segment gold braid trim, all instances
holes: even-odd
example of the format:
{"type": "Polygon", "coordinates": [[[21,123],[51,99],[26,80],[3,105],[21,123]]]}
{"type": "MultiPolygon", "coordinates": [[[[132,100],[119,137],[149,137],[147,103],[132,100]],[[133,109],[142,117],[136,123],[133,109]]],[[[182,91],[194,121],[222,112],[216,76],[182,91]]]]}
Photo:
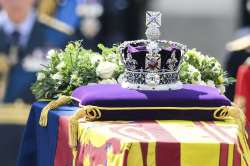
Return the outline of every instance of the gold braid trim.
{"type": "Polygon", "coordinates": [[[73,27],[70,25],[58,19],[57,19],[45,14],[39,14],[38,16],[38,20],[42,23],[56,30],[65,34],[69,35],[69,36],[74,34],[75,32],[74,27],[73,27]]]}
{"type": "Polygon", "coordinates": [[[81,119],[82,119],[85,121],[92,121],[101,118],[101,113],[98,107],[90,106],[83,106],[83,107],[78,109],[70,119],[69,130],[69,144],[72,149],[73,161],[73,166],[75,166],[77,154],[78,136],[78,130],[79,124],[78,120],[81,119]]]}
{"type": "Polygon", "coordinates": [[[59,97],[57,100],[53,100],[46,105],[42,110],[39,121],[40,126],[45,127],[47,126],[48,120],[48,112],[53,109],[55,109],[62,105],[69,103],[71,101],[71,97],[67,96],[63,96],[59,97]]]}

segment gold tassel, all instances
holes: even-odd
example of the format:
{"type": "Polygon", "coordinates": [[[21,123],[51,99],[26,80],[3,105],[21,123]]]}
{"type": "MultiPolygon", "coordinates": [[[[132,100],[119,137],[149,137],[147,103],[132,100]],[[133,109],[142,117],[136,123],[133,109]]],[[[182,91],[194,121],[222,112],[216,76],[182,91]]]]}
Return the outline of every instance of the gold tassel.
{"type": "Polygon", "coordinates": [[[71,101],[71,97],[67,96],[62,96],[57,99],[58,100],[53,100],[50,102],[43,108],[41,113],[39,122],[40,126],[45,127],[47,126],[48,120],[48,112],[53,109],[57,108],[62,105],[69,103],[71,101]]]}
{"type": "Polygon", "coordinates": [[[237,147],[239,152],[243,157],[246,164],[250,166],[250,151],[248,143],[248,135],[245,129],[246,122],[246,118],[244,113],[243,110],[242,110],[234,104],[231,105],[233,106],[223,106],[218,109],[214,112],[214,118],[218,119],[219,120],[233,120],[238,126],[238,135],[239,141],[237,141],[237,147]],[[240,147],[241,144],[242,150],[240,147]]]}
{"type": "Polygon", "coordinates": [[[77,148],[73,148],[72,151],[73,158],[72,165],[75,166],[76,166],[77,154],[77,148]]]}
{"type": "Polygon", "coordinates": [[[97,107],[91,106],[83,106],[83,107],[78,109],[75,113],[70,119],[69,130],[69,144],[72,150],[73,160],[73,166],[76,164],[77,151],[78,139],[78,135],[79,119],[83,119],[85,121],[92,121],[100,118],[101,117],[101,113],[99,109],[97,107]]]}

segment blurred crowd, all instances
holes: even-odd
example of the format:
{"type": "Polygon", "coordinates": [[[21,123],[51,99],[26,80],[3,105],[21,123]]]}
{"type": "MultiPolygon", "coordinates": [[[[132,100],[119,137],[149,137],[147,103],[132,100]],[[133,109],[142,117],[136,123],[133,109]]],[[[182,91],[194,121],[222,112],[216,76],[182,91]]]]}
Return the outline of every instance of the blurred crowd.
{"type": "Polygon", "coordinates": [[[62,49],[70,41],[79,40],[83,40],[84,47],[95,50],[98,43],[102,43],[108,45],[126,40],[138,38],[140,30],[140,23],[139,19],[144,12],[146,1],[142,0],[65,0],[0,0],[1,11],[0,16],[0,76],[1,86],[0,101],[7,103],[14,102],[18,100],[28,103],[34,102],[34,97],[31,93],[30,88],[31,84],[36,80],[36,72],[42,68],[41,64],[46,64],[46,54],[50,48],[62,49]]]}
{"type": "MultiPolygon", "coordinates": [[[[228,52],[226,59],[227,58],[225,65],[225,68],[228,73],[229,76],[236,78],[237,76],[237,72],[240,66],[246,62],[248,57],[250,56],[249,45],[250,38],[245,38],[250,35],[250,1],[248,0],[242,0],[242,2],[240,8],[241,10],[240,15],[239,28],[235,33],[234,37],[235,39],[227,44],[226,48],[228,52]]],[[[235,100],[235,83],[228,86],[228,87],[226,91],[226,96],[232,100],[232,101],[235,100]]]]}

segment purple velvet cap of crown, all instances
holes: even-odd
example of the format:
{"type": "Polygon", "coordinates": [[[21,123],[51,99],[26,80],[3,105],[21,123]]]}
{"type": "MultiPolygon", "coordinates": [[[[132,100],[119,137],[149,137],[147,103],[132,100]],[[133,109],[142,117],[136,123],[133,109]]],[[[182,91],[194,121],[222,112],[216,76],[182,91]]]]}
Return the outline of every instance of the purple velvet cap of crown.
{"type": "Polygon", "coordinates": [[[182,89],[177,90],[163,91],[148,91],[132,90],[123,88],[119,85],[94,85],[82,86],[78,88],[73,91],[72,96],[74,98],[78,101],[80,105],[91,105],[105,107],[217,107],[227,105],[231,105],[231,101],[223,95],[221,95],[217,89],[205,86],[185,84],[182,89]]]}
{"type": "MultiPolygon", "coordinates": [[[[138,64],[136,69],[145,69],[145,61],[146,55],[148,52],[147,48],[145,44],[146,43],[137,43],[133,44],[128,44],[123,51],[124,57],[125,60],[127,58],[127,54],[129,54],[136,60],[138,64]]],[[[176,57],[178,61],[177,66],[179,65],[181,58],[181,51],[176,45],[172,44],[171,45],[165,48],[161,48],[159,51],[159,53],[161,56],[161,69],[166,69],[168,68],[166,64],[167,61],[171,56],[172,53],[175,49],[176,53],[176,57]]]]}
{"type": "MultiPolygon", "coordinates": [[[[127,49],[127,53],[131,53],[132,54],[142,52],[146,53],[148,52],[146,46],[144,45],[139,45],[141,44],[136,45],[128,44],[127,49]]],[[[175,46],[177,45],[172,44],[171,46],[170,44],[170,47],[160,50],[164,52],[164,53],[171,52],[174,50],[178,51],[179,49],[175,46]]]]}

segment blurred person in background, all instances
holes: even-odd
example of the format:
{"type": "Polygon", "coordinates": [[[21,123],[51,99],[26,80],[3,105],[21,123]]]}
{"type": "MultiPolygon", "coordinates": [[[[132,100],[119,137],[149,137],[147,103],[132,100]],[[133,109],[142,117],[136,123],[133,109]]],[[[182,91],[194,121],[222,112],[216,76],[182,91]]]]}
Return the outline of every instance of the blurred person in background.
{"type": "MultiPolygon", "coordinates": [[[[239,67],[246,62],[247,58],[250,57],[250,6],[250,0],[242,0],[240,8],[241,8],[240,13],[240,28],[235,34],[234,40],[228,43],[226,48],[227,48],[228,53],[226,63],[226,72],[227,70],[229,76],[232,77],[236,78],[239,67]]],[[[226,96],[229,98],[233,101],[235,97],[235,83],[229,86],[228,85],[226,92],[226,96]]]]}
{"type": "Polygon", "coordinates": [[[101,18],[101,21],[103,25],[101,41],[107,44],[107,45],[111,45],[113,43],[122,42],[125,40],[133,40],[145,37],[143,27],[144,29],[144,18],[148,0],[104,0],[102,1],[104,9],[104,12],[101,18]]]}
{"type": "Polygon", "coordinates": [[[29,103],[35,101],[30,89],[31,84],[36,80],[36,72],[41,69],[41,64],[45,63],[45,55],[49,48],[62,48],[72,39],[73,31],[71,27],[53,18],[42,15],[37,15],[35,7],[34,9],[35,0],[0,0],[0,5],[2,8],[0,15],[0,64],[1,74],[2,84],[2,102],[13,102],[18,99],[21,99],[25,102],[29,103]],[[5,83],[5,89],[3,87],[5,83]]]}
{"type": "MultiPolygon", "coordinates": [[[[46,54],[49,49],[54,48],[63,48],[73,37],[73,32],[70,26],[54,18],[44,15],[41,13],[37,12],[35,6],[38,1],[32,0],[0,0],[1,11],[0,12],[0,74],[1,102],[10,103],[20,99],[28,104],[35,101],[30,89],[31,84],[36,80],[36,72],[40,70],[42,66],[40,65],[46,63],[46,54]]],[[[0,159],[1,163],[0,165],[9,166],[15,165],[18,152],[19,145],[24,127],[25,121],[29,108],[18,105],[4,104],[6,105],[0,105],[0,159]]]]}
{"type": "Polygon", "coordinates": [[[75,40],[82,39],[84,47],[90,49],[97,50],[97,44],[101,42],[102,43],[110,47],[113,43],[123,42],[125,40],[134,40],[140,38],[141,34],[140,32],[144,32],[141,27],[144,27],[144,22],[142,22],[145,13],[147,2],[147,0],[42,0],[39,4],[39,11],[47,15],[54,17],[63,22],[64,22],[74,28],[75,35],[75,40]]]}
{"type": "Polygon", "coordinates": [[[236,39],[227,44],[227,49],[229,52],[227,64],[227,70],[230,76],[234,77],[237,79],[235,84],[232,85],[228,87],[226,95],[245,112],[247,122],[250,122],[250,83],[249,85],[250,77],[250,0],[242,0],[241,9],[241,28],[237,31],[236,35],[236,39]]]}

